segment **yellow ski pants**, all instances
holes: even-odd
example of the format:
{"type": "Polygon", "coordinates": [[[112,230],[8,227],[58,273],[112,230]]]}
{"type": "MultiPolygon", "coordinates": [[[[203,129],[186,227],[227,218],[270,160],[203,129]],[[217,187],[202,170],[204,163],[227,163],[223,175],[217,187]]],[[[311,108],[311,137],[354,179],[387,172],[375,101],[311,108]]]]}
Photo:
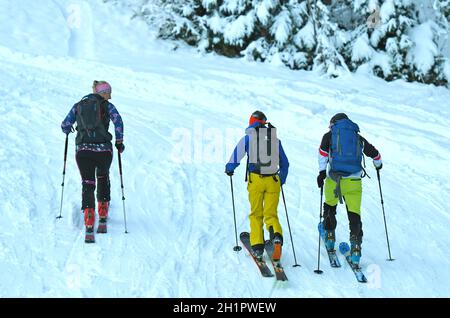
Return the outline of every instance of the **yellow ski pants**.
{"type": "MultiPolygon", "coordinates": [[[[361,215],[362,188],[362,183],[361,179],[356,179],[342,178],[340,183],[341,187],[341,192],[346,204],[348,211],[361,215]]],[[[331,206],[335,206],[339,203],[339,199],[335,196],[334,191],[337,185],[335,181],[328,177],[327,177],[325,181],[325,203],[331,206]]]]}
{"type": "Polygon", "coordinates": [[[249,200],[251,208],[251,212],[249,216],[250,224],[250,242],[252,246],[259,244],[264,244],[264,238],[263,227],[265,222],[267,231],[271,227],[273,227],[273,231],[282,235],[282,229],[278,219],[277,210],[281,190],[280,181],[278,176],[262,176],[254,173],[250,173],[248,185],[249,200]]]}

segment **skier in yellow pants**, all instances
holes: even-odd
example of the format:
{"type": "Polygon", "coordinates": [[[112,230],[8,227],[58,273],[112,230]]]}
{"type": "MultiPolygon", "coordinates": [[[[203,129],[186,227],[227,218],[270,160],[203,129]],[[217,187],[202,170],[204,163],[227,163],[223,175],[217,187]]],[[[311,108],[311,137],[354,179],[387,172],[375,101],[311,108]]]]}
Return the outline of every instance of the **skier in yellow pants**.
{"type": "Polygon", "coordinates": [[[282,229],[278,219],[277,210],[281,190],[279,176],[265,176],[254,173],[250,173],[249,179],[252,181],[248,183],[248,196],[251,208],[251,212],[249,216],[250,224],[250,232],[251,234],[250,241],[253,246],[264,243],[263,223],[266,223],[266,228],[269,232],[278,233],[282,239],[282,229]]]}
{"type": "Polygon", "coordinates": [[[285,183],[288,173],[289,163],[280,141],[276,138],[276,129],[267,120],[266,116],[261,111],[256,111],[251,116],[249,122],[249,126],[246,130],[246,134],[240,141],[234,150],[230,160],[226,165],[225,173],[231,177],[238,166],[247,153],[248,159],[247,167],[248,175],[248,194],[251,210],[249,217],[250,223],[250,242],[252,249],[252,254],[258,259],[262,259],[264,251],[264,222],[274,245],[274,250],[273,259],[278,261],[281,257],[281,247],[283,243],[283,235],[282,228],[278,219],[277,208],[282,185],[285,183]]]}

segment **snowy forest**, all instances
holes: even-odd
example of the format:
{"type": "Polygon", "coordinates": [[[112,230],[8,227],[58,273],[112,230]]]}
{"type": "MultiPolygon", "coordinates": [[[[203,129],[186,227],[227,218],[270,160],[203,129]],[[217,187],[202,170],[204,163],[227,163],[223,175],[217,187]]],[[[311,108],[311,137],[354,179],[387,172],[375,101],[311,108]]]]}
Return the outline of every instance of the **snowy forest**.
{"type": "MultiPolygon", "coordinates": [[[[286,66],[292,69],[315,70],[334,78],[345,72],[367,71],[389,81],[399,79],[446,86],[450,81],[450,45],[448,35],[450,20],[450,0],[423,0],[265,0],[137,0],[128,2],[135,12],[135,17],[142,17],[153,27],[157,27],[159,37],[163,39],[181,40],[203,52],[212,52],[229,57],[244,57],[251,60],[286,66]]],[[[103,0],[109,2],[115,0],[103,0]]]]}

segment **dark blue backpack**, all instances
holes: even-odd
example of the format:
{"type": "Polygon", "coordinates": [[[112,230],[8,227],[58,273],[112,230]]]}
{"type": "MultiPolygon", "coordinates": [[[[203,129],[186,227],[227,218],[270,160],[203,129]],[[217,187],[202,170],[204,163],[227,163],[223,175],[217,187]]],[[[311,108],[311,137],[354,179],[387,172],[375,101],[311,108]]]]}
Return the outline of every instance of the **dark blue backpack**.
{"type": "Polygon", "coordinates": [[[333,124],[331,128],[332,135],[331,139],[330,160],[331,172],[337,175],[343,176],[345,177],[363,170],[361,163],[363,158],[363,145],[360,138],[358,125],[347,119],[342,119],[333,124]]]}

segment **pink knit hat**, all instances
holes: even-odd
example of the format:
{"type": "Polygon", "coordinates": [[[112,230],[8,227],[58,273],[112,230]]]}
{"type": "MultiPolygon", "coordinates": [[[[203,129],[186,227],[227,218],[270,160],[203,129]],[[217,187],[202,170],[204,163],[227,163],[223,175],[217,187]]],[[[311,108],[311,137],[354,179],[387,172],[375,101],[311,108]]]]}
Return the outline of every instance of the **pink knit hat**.
{"type": "Polygon", "coordinates": [[[100,83],[95,86],[95,92],[99,94],[104,93],[111,93],[112,91],[112,89],[109,83],[105,82],[104,83],[100,83]]]}

